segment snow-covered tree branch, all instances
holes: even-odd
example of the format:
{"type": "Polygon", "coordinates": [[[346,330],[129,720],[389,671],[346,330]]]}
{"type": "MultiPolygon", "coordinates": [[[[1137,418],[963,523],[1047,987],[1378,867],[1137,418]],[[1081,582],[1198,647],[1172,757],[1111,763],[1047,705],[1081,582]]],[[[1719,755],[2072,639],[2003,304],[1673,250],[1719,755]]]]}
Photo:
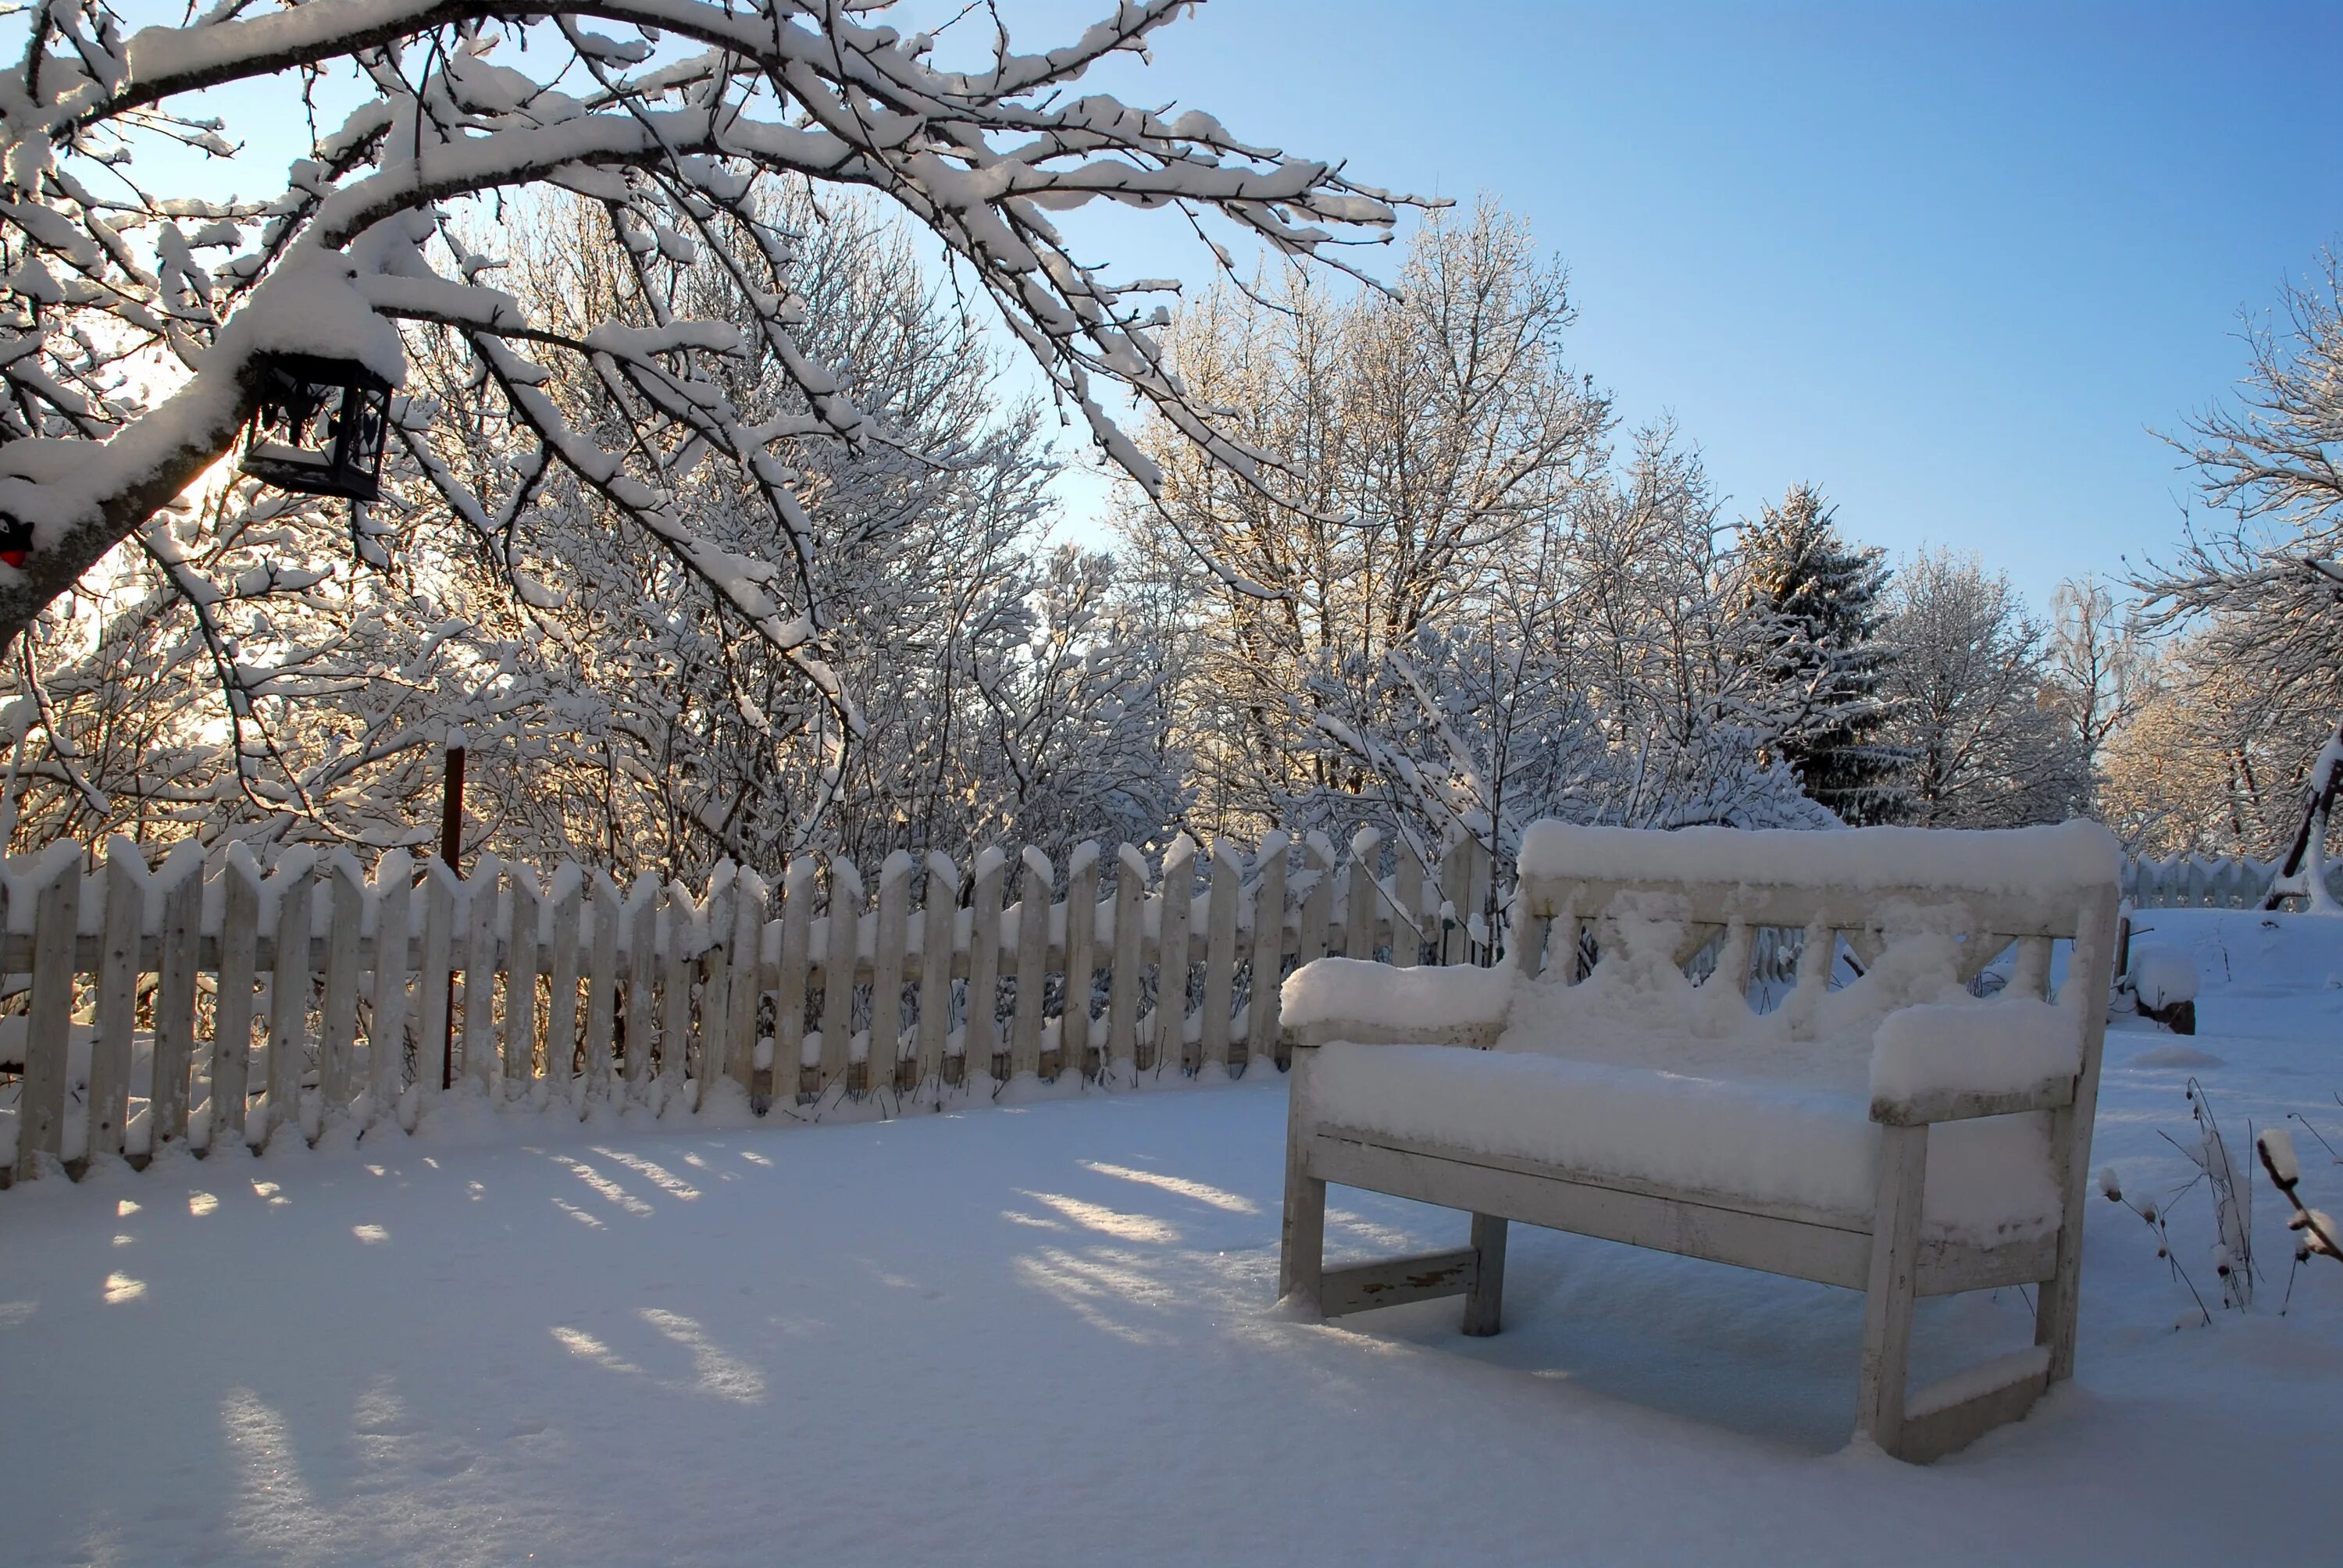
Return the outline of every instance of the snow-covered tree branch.
{"type": "MultiPolygon", "coordinates": [[[[839,611],[820,595],[821,498],[783,447],[821,438],[855,451],[902,442],[809,342],[796,269],[807,236],[768,201],[778,177],[869,191],[934,236],[1105,450],[1151,491],[1159,471],[1119,429],[1107,389],[1117,385],[1243,481],[1267,482],[1266,456],[1166,372],[1150,330],[1156,308],[1081,257],[1051,215],[1098,199],[1221,219],[1282,255],[1340,259],[1339,246],[1386,237],[1393,198],[1353,182],[1335,165],[1246,144],[1206,113],[1161,114],[1071,90],[1093,62],[1144,45],[1183,8],[1178,0],[1127,3],[1064,48],[1012,54],[1004,32],[983,69],[944,69],[933,37],[878,25],[879,6],[798,0],[612,0],[522,6],[453,0],[313,0],[218,6],[189,24],[129,32],[103,4],[41,4],[29,13],[22,60],[0,83],[0,510],[28,529],[20,568],[0,568],[0,647],[12,645],[106,556],[221,462],[255,406],[257,356],[296,351],[359,361],[406,390],[394,404],[393,508],[439,507],[468,523],[526,598],[536,591],[517,558],[550,495],[612,518],[636,549],[665,556],[835,706],[839,738],[860,726],[828,647],[839,611]],[[194,116],[187,95],[284,73],[354,77],[358,101],[266,199],[215,202],[145,189],[134,155],[159,136],[226,156],[236,127],[194,116]],[[588,202],[645,310],[640,320],[556,326],[485,279],[507,261],[465,218],[478,202],[558,188],[588,202]],[[768,520],[774,553],[745,552],[703,528],[689,497],[706,465],[768,520]],[[468,408],[410,379],[397,322],[453,334],[468,359],[468,408]],[[788,416],[758,418],[732,395],[742,367],[769,367],[800,395],[788,416]],[[711,255],[746,309],[718,319],[697,313],[677,279],[711,255]],[[496,429],[494,457],[468,465],[435,454],[430,429],[458,414],[496,429]],[[584,409],[559,387],[578,384],[578,366],[601,402],[584,409]]],[[[352,553],[377,568],[397,546],[395,528],[359,518],[352,553]]],[[[175,592],[213,597],[192,557],[173,568],[175,592]]]]}

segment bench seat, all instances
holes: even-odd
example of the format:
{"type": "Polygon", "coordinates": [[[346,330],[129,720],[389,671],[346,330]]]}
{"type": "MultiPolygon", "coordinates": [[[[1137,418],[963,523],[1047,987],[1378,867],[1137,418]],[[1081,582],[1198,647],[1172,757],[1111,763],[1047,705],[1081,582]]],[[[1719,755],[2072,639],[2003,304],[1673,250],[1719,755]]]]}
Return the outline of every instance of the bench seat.
{"type": "MultiPolygon", "coordinates": [[[[1536,1161],[1594,1180],[1611,1177],[1691,1192],[1732,1193],[1738,1201],[1839,1221],[1867,1235],[1876,1201],[1881,1131],[1863,1094],[1786,1081],[1724,1079],[1520,1051],[1461,1050],[1439,1045],[1362,1045],[1336,1042],[1321,1049],[1311,1084],[1316,1117],[1358,1135],[1383,1133],[1402,1141],[1536,1161]]],[[[1922,1235],[1981,1248],[2037,1239],[2057,1229],[2062,1200],[2041,1112],[1951,1122],[1937,1131],[1928,1147],[1922,1235]]]]}

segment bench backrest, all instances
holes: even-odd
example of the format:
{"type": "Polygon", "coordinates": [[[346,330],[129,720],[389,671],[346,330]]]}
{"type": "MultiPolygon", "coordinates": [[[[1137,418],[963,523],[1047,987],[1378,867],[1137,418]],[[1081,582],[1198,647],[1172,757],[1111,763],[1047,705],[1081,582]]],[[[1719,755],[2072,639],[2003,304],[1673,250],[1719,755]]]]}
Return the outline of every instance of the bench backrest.
{"type": "Polygon", "coordinates": [[[1797,985],[1826,988],[1841,935],[1859,962],[1874,964],[1894,936],[1921,922],[1961,938],[1961,980],[1969,980],[2016,942],[2012,991],[2046,996],[2052,941],[2074,940],[2068,977],[2105,993],[2111,970],[2121,859],[2114,836],[2092,823],[1988,831],[1879,828],[1831,831],[1690,829],[1669,832],[1543,823],[1527,831],[1519,858],[1520,897],[1512,947],[1517,967],[1534,975],[1562,963],[1561,978],[1573,980],[1579,940],[1591,927],[1601,947],[1604,922],[1628,905],[1663,901],[1684,925],[1679,965],[1715,950],[1716,980],[1746,984],[1756,930],[1770,926],[1805,931],[1797,985]]]}

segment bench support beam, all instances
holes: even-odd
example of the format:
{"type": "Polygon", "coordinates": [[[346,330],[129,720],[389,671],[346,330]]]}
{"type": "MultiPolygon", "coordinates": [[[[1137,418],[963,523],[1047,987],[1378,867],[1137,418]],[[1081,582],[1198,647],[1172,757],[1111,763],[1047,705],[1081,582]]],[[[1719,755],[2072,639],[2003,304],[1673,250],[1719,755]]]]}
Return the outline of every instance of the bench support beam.
{"type": "Polygon", "coordinates": [[[1372,1309],[1473,1292],[1478,1274],[1478,1252],[1469,1248],[1382,1260],[1322,1271],[1320,1300],[1322,1315],[1328,1319],[1372,1309]]]}

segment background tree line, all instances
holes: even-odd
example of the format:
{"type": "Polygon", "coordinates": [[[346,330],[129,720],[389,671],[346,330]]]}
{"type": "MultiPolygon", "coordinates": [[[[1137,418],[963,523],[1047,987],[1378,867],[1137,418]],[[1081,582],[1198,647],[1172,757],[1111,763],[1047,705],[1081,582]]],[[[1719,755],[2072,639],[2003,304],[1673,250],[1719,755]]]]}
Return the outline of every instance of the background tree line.
{"type": "MultiPolygon", "coordinates": [[[[836,618],[820,631],[854,730],[772,644],[728,628],[715,585],[626,541],[604,500],[569,478],[525,472],[528,443],[459,334],[409,327],[410,395],[435,400],[429,442],[398,460],[460,471],[464,494],[527,496],[530,527],[427,503],[390,518],[280,495],[222,474],[175,518],[174,534],[228,594],[199,616],[152,552],[119,552],[20,642],[1,725],[11,846],[73,834],[431,842],[441,745],[458,729],[472,749],[471,846],[691,876],[726,855],[766,865],[809,846],[873,859],[893,849],[1127,839],[1381,825],[1425,849],[1470,832],[1503,857],[1539,817],[1649,826],[2010,825],[2099,813],[2143,849],[2265,850],[2291,829],[2308,759],[2336,721],[2337,494],[2328,447],[2338,350],[2334,281],[2292,297],[2293,331],[2258,338],[2244,406],[2202,418],[2187,445],[2233,524],[2191,533],[2174,568],[2062,586],[2046,619],[1974,555],[1940,548],[1896,563],[1857,538],[1815,484],[1729,519],[1693,445],[1671,427],[1622,430],[1606,395],[1570,367],[1568,277],[1493,203],[1423,223],[1388,293],[1276,266],[1187,301],[1166,331],[1171,369],[1267,466],[1249,483],[1159,417],[1139,427],[1161,494],[1123,494],[1111,553],[1054,543],[1049,410],[1016,391],[950,285],[870,208],[781,188],[770,228],[806,236],[788,263],[809,341],[871,419],[860,444],[816,438],[820,393],[769,352],[738,362],[723,392],[759,428],[808,430],[785,464],[806,521],[790,538],[720,465],[695,471],[680,500],[697,531],[749,560],[797,559],[836,618]]],[[[532,317],[575,334],[689,318],[749,324],[767,307],[706,250],[621,266],[588,203],[562,196],[506,209],[493,234],[449,240],[494,256],[532,317]]],[[[567,362],[544,389],[575,427],[616,443],[648,417],[640,387],[567,362]]]]}

